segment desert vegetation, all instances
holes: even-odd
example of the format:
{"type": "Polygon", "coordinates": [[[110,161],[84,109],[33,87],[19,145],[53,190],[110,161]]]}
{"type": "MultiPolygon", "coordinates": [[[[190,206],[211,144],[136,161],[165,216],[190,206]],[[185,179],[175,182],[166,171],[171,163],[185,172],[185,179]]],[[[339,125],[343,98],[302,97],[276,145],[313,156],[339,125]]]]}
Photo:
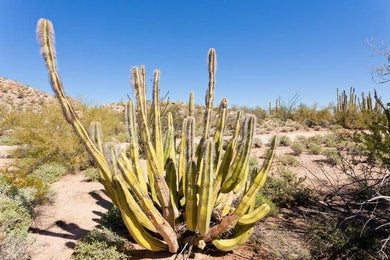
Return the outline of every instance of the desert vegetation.
{"type": "MultiPolygon", "coordinates": [[[[132,69],[133,86],[136,93],[136,103],[130,101],[109,106],[89,106],[66,96],[56,70],[52,44],[53,28],[49,20],[39,20],[39,30],[42,50],[59,103],[43,94],[39,102],[27,100],[33,91],[29,88],[18,88],[15,82],[1,78],[0,83],[1,102],[0,107],[0,147],[13,147],[12,152],[0,154],[3,160],[12,158],[12,162],[0,168],[0,259],[30,259],[29,248],[35,243],[28,235],[32,223],[37,216],[36,207],[54,202],[57,196],[50,186],[67,174],[85,174],[85,181],[101,182],[113,205],[99,218],[100,225],[78,241],[72,249],[74,259],[131,259],[139,250],[139,245],[151,251],[164,251],[186,257],[202,253],[211,258],[237,256],[271,259],[385,259],[389,254],[389,222],[390,112],[376,92],[358,95],[352,87],[349,92],[336,90],[337,98],[335,105],[321,108],[299,104],[297,95],[286,102],[280,99],[270,103],[268,109],[233,106],[229,110],[225,98],[217,108],[214,104],[214,91],[216,64],[215,50],[210,49],[208,57],[209,81],[205,105],[195,104],[192,92],[188,103],[171,102],[159,96],[159,70],[155,71],[153,79],[153,98],[148,102],[146,95],[146,68],[142,67],[132,69]]],[[[162,252],[154,258],[170,257],[162,252]]]]}

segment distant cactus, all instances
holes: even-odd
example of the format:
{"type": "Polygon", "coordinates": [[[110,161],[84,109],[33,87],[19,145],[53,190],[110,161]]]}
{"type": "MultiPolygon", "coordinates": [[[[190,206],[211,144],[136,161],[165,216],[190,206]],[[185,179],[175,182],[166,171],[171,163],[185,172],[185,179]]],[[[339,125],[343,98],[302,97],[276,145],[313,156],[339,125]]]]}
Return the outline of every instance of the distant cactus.
{"type": "Polygon", "coordinates": [[[45,19],[39,19],[37,31],[43,57],[48,68],[52,86],[61,104],[65,118],[71,124],[93,158],[100,171],[100,179],[113,203],[120,209],[123,221],[136,242],[145,248],[153,251],[168,250],[175,254],[179,249],[179,245],[191,244],[202,248],[208,243],[213,243],[219,250],[228,251],[247,241],[253,231],[254,224],[269,212],[270,208],[266,203],[254,210],[255,197],[264,184],[275,153],[276,138],[274,138],[262,169],[255,168],[249,174],[249,159],[256,121],[254,115],[247,115],[241,125],[242,113],[238,113],[235,132],[225,151],[222,150],[223,134],[226,122],[227,100],[223,98],[219,111],[219,118],[214,136],[210,136],[211,121],[214,97],[216,62],[216,54],[214,49],[210,49],[208,56],[209,84],[206,96],[206,108],[204,116],[204,131],[197,148],[194,143],[195,132],[194,103],[194,94],[190,95],[188,116],[184,118],[178,156],[175,147],[172,115],[168,114],[168,131],[163,139],[161,131],[159,89],[159,70],[154,71],[153,98],[151,107],[147,104],[146,91],[146,75],[144,67],[131,69],[132,82],[136,95],[136,105],[129,99],[126,110],[126,119],[130,140],[129,158],[124,152],[118,153],[111,149],[106,159],[103,152],[101,125],[95,122],[91,125],[90,136],[80,122],[65,94],[56,67],[54,40],[54,31],[51,22],[45,19]],[[147,169],[141,168],[139,151],[141,142],[146,155],[147,169]],[[231,206],[234,194],[242,196],[236,209],[231,206]],[[234,228],[230,238],[225,238],[227,233],[234,228]]]}

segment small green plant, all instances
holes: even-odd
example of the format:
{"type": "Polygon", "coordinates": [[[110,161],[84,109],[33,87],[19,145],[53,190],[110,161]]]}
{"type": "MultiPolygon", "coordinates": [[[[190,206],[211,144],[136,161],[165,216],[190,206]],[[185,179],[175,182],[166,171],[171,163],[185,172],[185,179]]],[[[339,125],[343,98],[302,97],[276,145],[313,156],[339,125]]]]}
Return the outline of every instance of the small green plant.
{"type": "Polygon", "coordinates": [[[61,164],[55,163],[48,163],[40,166],[36,169],[30,174],[29,175],[30,178],[34,178],[43,182],[49,183],[49,184],[59,180],[60,177],[67,173],[67,169],[63,166],[61,164]]]}
{"type": "Polygon", "coordinates": [[[321,154],[322,150],[323,150],[321,146],[315,143],[309,143],[308,146],[309,152],[312,154],[316,155],[321,154]]]}
{"type": "Polygon", "coordinates": [[[280,145],[285,146],[290,146],[292,143],[291,139],[289,139],[291,138],[285,135],[283,135],[280,139],[280,145]]]}
{"type": "Polygon", "coordinates": [[[99,170],[97,168],[89,167],[91,168],[87,168],[84,172],[84,174],[87,180],[90,181],[94,182],[99,181],[100,181],[100,177],[99,170]]]}
{"type": "Polygon", "coordinates": [[[295,142],[290,146],[292,150],[294,155],[298,155],[302,154],[305,149],[305,145],[299,142],[295,142]]]}
{"type": "Polygon", "coordinates": [[[288,154],[283,154],[285,155],[280,156],[278,160],[283,166],[299,166],[300,164],[296,157],[292,155],[288,154]]]}
{"type": "Polygon", "coordinates": [[[339,165],[343,162],[343,158],[338,150],[334,149],[325,149],[323,152],[323,153],[326,157],[329,163],[334,166],[339,165]]]}
{"type": "Polygon", "coordinates": [[[29,259],[28,248],[32,242],[27,237],[29,228],[32,222],[32,211],[33,205],[32,203],[35,199],[35,194],[33,190],[25,188],[26,189],[19,189],[7,182],[4,177],[0,177],[0,259],[29,259]]]}
{"type": "Polygon", "coordinates": [[[115,234],[115,233],[108,229],[102,228],[104,229],[96,229],[92,230],[89,234],[82,238],[77,244],[74,250],[73,259],[78,260],[83,260],[87,259],[94,260],[101,260],[112,259],[119,260],[130,259],[134,249],[130,242],[123,238],[115,234]]]}
{"type": "Polygon", "coordinates": [[[306,203],[313,195],[310,189],[306,188],[303,184],[306,178],[298,178],[296,174],[289,169],[283,166],[279,166],[276,172],[270,176],[266,184],[262,193],[279,207],[291,208],[296,205],[302,205],[306,203]]]}

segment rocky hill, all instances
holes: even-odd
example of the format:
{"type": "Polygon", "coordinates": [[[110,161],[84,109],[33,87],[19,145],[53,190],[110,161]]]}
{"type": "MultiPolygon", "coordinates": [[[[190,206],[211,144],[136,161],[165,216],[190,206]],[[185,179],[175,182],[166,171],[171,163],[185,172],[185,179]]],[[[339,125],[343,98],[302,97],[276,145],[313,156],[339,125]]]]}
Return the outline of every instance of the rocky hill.
{"type": "Polygon", "coordinates": [[[2,77],[0,77],[0,107],[4,107],[10,109],[18,111],[29,111],[27,110],[36,111],[40,111],[43,106],[57,102],[54,96],[48,94],[44,92],[22,84],[22,83],[2,77]]]}

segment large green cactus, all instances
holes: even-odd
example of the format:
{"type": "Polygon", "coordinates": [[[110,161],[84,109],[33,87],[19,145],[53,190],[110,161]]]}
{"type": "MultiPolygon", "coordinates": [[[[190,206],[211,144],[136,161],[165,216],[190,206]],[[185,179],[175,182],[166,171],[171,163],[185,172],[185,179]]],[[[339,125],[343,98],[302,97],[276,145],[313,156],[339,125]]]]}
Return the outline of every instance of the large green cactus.
{"type": "Polygon", "coordinates": [[[249,157],[252,146],[255,124],[255,116],[247,115],[241,125],[242,112],[237,115],[236,130],[224,152],[222,146],[227,110],[227,100],[223,99],[220,105],[218,122],[213,137],[210,133],[214,95],[216,64],[215,49],[210,49],[208,56],[209,84],[206,96],[206,108],[204,118],[204,131],[197,148],[195,142],[194,94],[190,95],[188,116],[184,119],[178,155],[175,150],[172,114],[168,114],[168,129],[164,139],[161,132],[159,89],[160,71],[154,72],[153,103],[148,105],[146,95],[146,75],[144,67],[131,69],[132,82],[136,95],[136,106],[130,99],[126,107],[126,118],[130,139],[129,158],[124,152],[117,154],[112,148],[107,158],[103,157],[102,130],[100,124],[95,122],[90,126],[90,136],[80,122],[74,110],[65,95],[56,67],[54,40],[54,31],[51,22],[45,19],[39,19],[37,28],[38,38],[41,45],[41,51],[49,71],[52,86],[62,106],[65,118],[72,126],[100,169],[101,181],[114,204],[120,209],[123,221],[136,242],[147,249],[156,251],[167,250],[175,254],[179,249],[179,244],[184,245],[188,243],[202,248],[208,243],[212,243],[220,250],[228,251],[245,242],[252,235],[254,223],[264,217],[269,211],[269,206],[265,204],[254,210],[255,196],[264,184],[275,152],[276,142],[274,138],[263,167],[259,169],[255,168],[249,175],[249,157]],[[141,145],[145,152],[147,165],[146,169],[141,167],[139,149],[141,145]],[[233,198],[241,198],[236,208],[232,207],[233,198]],[[222,239],[229,230],[233,230],[231,238],[222,239]]]}

